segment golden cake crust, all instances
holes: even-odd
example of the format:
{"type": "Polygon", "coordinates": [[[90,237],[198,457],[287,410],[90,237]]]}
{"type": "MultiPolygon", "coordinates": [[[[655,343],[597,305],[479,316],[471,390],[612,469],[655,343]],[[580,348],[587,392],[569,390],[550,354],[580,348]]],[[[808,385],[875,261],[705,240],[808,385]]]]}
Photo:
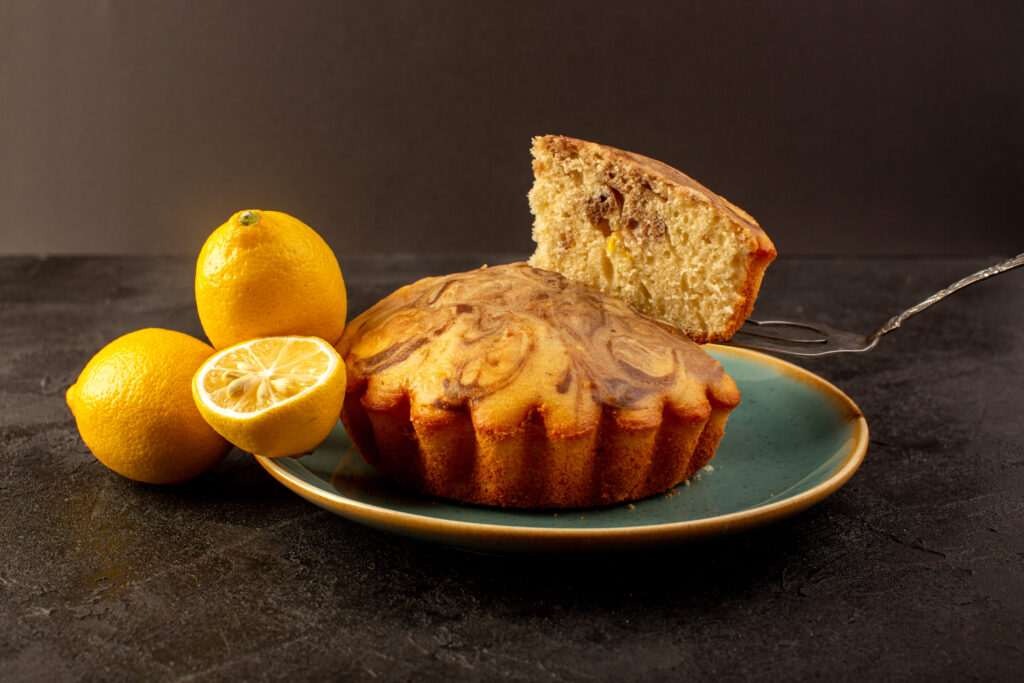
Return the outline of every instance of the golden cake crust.
{"type": "Polygon", "coordinates": [[[431,494],[468,502],[521,507],[566,507],[591,506],[638,498],[669,489],[709,462],[724,431],[725,419],[739,401],[738,389],[719,364],[673,326],[642,315],[623,302],[561,276],[520,263],[425,279],[400,289],[351,321],[338,345],[348,370],[348,387],[342,420],[366,461],[406,486],[431,494]]]}
{"type": "Polygon", "coordinates": [[[660,161],[636,153],[606,145],[561,135],[549,135],[534,137],[534,144],[546,146],[557,153],[568,153],[586,150],[594,154],[600,154],[640,175],[647,175],[659,177],[669,184],[688,189],[720,210],[728,214],[745,229],[751,231],[759,249],[774,252],[774,246],[761,226],[750,214],[709,189],[683,172],[660,161]]]}

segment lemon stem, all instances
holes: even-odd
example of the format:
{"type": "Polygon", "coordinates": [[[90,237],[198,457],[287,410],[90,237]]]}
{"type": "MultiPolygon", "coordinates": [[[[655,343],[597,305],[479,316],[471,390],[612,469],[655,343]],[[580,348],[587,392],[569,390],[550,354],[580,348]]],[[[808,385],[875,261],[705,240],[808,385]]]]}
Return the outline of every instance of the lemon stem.
{"type": "Polygon", "coordinates": [[[260,215],[258,211],[249,210],[241,213],[238,219],[239,223],[244,226],[252,226],[258,223],[260,219],[260,215]]]}

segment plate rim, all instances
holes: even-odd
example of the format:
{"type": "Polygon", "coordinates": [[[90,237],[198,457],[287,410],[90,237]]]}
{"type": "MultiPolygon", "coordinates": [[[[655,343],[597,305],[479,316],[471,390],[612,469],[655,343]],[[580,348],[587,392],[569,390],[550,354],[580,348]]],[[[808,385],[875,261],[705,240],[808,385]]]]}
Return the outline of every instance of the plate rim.
{"type": "Polygon", "coordinates": [[[681,543],[730,534],[768,524],[811,507],[836,491],[848,481],[864,461],[869,441],[867,420],[858,406],[846,393],[824,378],[806,369],[774,356],[748,349],[709,343],[705,348],[775,366],[781,374],[810,385],[831,402],[841,418],[853,427],[853,441],[840,467],[824,481],[807,490],[781,500],[734,512],[699,519],[655,524],[593,528],[535,527],[442,519],[359,501],[337,493],[332,493],[300,479],[289,467],[304,467],[299,460],[290,458],[274,459],[256,455],[256,460],[273,478],[308,501],[353,521],[402,535],[413,536],[464,548],[491,550],[567,551],[598,548],[603,550],[626,549],[681,543]]]}

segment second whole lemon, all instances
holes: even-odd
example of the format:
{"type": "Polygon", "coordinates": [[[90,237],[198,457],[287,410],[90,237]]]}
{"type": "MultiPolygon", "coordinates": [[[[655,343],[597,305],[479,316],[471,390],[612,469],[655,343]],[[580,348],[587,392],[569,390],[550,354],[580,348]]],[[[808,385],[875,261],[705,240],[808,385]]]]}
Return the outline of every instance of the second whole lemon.
{"type": "Polygon", "coordinates": [[[195,284],[196,302],[201,323],[212,345],[218,350],[257,337],[300,335],[320,337],[333,344],[338,341],[344,328],[347,309],[347,294],[338,261],[329,246],[311,227],[289,215],[278,211],[247,210],[238,212],[209,236],[198,257],[195,284]]]}
{"type": "Polygon", "coordinates": [[[84,442],[96,457],[109,468],[130,479],[151,484],[168,484],[186,481],[219,464],[231,446],[204,421],[194,403],[191,391],[192,375],[215,352],[209,345],[189,335],[165,329],[149,328],[127,334],[109,343],[90,360],[75,383],[67,390],[66,398],[84,442]]]}

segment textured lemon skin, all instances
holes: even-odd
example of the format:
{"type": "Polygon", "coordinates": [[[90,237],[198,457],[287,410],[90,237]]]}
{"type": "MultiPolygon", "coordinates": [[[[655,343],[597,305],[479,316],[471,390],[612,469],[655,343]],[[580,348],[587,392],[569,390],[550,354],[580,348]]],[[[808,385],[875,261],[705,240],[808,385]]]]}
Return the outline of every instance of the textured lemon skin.
{"type": "Polygon", "coordinates": [[[191,376],[214,351],[208,344],[182,333],[158,328],[149,328],[126,334],[107,345],[90,360],[75,383],[67,390],[66,398],[83,440],[98,460],[112,470],[130,479],[151,484],[172,484],[188,480],[219,464],[231,446],[203,420],[190,395],[191,376]]]}
{"type": "Polygon", "coordinates": [[[316,232],[297,219],[281,212],[254,210],[260,219],[253,225],[244,225],[238,220],[246,211],[239,211],[209,236],[198,257],[195,284],[197,308],[203,328],[212,345],[218,350],[258,337],[298,335],[320,337],[333,344],[340,338],[345,324],[347,308],[347,294],[338,261],[330,248],[316,232]]]}
{"type": "MultiPolygon", "coordinates": [[[[322,383],[288,401],[272,407],[248,418],[226,415],[213,409],[202,399],[198,382],[201,370],[197,371],[192,382],[192,392],[195,404],[204,419],[219,434],[236,446],[251,453],[271,458],[301,455],[313,452],[327,437],[338,422],[345,395],[347,376],[344,362],[334,349],[330,348],[337,361],[334,373],[322,383]]],[[[212,357],[207,363],[215,362],[212,357]]]]}

